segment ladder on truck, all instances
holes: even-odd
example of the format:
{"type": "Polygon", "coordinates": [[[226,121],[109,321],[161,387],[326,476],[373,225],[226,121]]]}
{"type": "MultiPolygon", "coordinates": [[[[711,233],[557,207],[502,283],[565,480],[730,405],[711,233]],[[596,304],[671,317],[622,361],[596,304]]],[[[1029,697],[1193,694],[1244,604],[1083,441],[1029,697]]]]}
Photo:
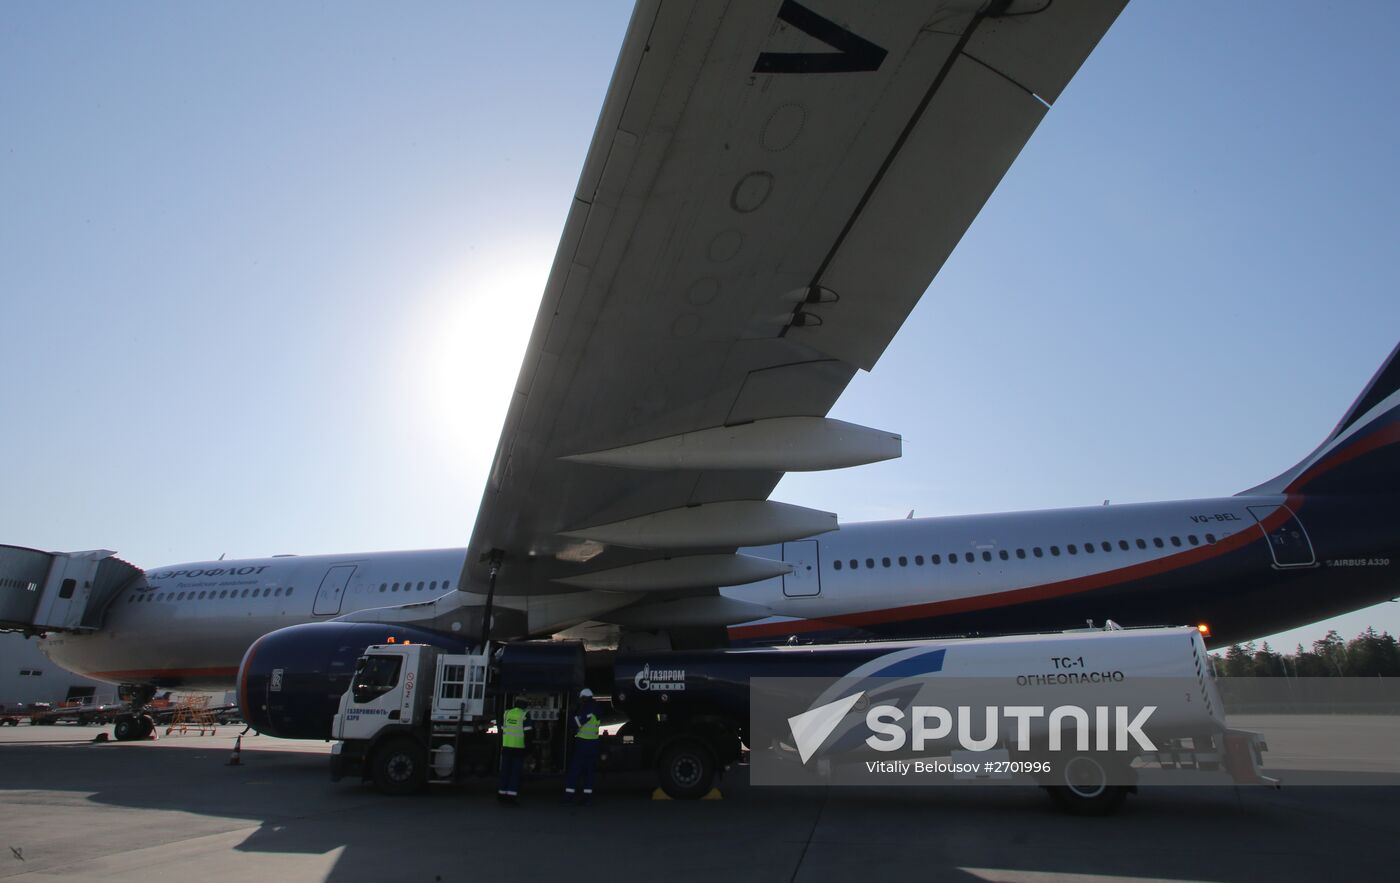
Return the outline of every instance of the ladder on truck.
{"type": "Polygon", "coordinates": [[[0,544],[0,631],[19,631],[29,636],[55,632],[97,631],[109,604],[125,589],[145,577],[142,570],[118,558],[109,549],[65,553],[44,551],[0,544]]]}
{"type": "Polygon", "coordinates": [[[435,775],[434,781],[442,782],[455,780],[458,776],[458,760],[462,755],[462,737],[485,730],[488,722],[485,718],[486,685],[489,668],[489,644],[486,651],[480,654],[442,654],[437,658],[432,705],[430,711],[432,732],[436,736],[452,735],[451,742],[438,742],[432,750],[429,768],[435,775]],[[437,772],[444,769],[453,771],[445,777],[437,772]]]}

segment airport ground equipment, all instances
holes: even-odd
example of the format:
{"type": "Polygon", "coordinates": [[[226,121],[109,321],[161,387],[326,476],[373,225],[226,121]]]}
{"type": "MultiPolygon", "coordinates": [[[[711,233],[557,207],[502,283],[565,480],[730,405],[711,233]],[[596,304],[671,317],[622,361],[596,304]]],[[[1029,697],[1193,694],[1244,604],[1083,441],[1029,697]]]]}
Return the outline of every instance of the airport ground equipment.
{"type": "Polygon", "coordinates": [[[58,632],[92,632],[100,629],[107,606],[124,588],[143,575],[141,570],[117,557],[110,549],[67,553],[49,552],[0,544],[0,630],[17,631],[29,636],[58,632]]]}
{"type": "MultiPolygon", "coordinates": [[[[613,703],[601,749],[603,769],[654,769],[661,789],[676,799],[703,797],[726,768],[743,758],[750,739],[750,679],[757,677],[828,677],[838,690],[846,681],[921,674],[905,664],[911,659],[938,659],[937,679],[924,682],[942,704],[956,704],[963,689],[966,701],[997,705],[1056,704],[1071,681],[1079,703],[1091,692],[1101,703],[1158,690],[1152,701],[1159,708],[1148,731],[1159,751],[1112,755],[1093,751],[1060,755],[1053,775],[1036,778],[1065,809],[1092,815],[1115,810],[1134,786],[1136,768],[1152,766],[1229,773],[1236,782],[1268,782],[1258,774],[1263,746],[1253,735],[1228,730],[1200,635],[1194,628],[1126,630],[1113,628],[1049,634],[676,652],[630,653],[600,657],[613,703]]],[[[485,652],[454,653],[428,644],[397,641],[369,646],[359,658],[332,724],[331,777],[361,776],[387,793],[410,793],[431,784],[495,774],[499,744],[495,723],[516,696],[524,696],[535,728],[525,767],[533,774],[558,774],[566,768],[570,741],[565,723],[580,686],[600,682],[581,645],[573,642],[520,642],[489,646],[485,652]]],[[[1017,757],[1043,756],[1045,731],[1037,731],[1030,751],[1017,757]]]]}

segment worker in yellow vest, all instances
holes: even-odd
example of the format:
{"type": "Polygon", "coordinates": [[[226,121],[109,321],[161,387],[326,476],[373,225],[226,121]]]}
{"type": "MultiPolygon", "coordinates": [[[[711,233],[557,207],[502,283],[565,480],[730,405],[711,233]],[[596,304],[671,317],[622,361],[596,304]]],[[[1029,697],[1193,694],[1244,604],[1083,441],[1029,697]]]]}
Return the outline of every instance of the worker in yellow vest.
{"type": "Polygon", "coordinates": [[[591,802],[593,791],[595,770],[599,753],[599,737],[601,708],[594,699],[592,691],[586,688],[579,693],[580,702],[570,722],[573,733],[564,797],[564,803],[573,803],[581,795],[582,803],[587,804],[591,802]]]}
{"type": "Polygon", "coordinates": [[[524,697],[517,695],[511,706],[502,717],[500,725],[501,744],[500,779],[498,790],[498,800],[504,803],[513,804],[517,803],[526,743],[526,733],[532,729],[524,697]]]}

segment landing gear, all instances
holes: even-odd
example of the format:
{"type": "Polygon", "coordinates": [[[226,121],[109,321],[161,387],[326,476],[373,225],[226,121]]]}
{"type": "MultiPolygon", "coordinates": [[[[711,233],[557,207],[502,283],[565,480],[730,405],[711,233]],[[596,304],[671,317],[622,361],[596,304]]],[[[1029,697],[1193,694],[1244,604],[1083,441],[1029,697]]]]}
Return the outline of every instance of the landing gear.
{"type": "Polygon", "coordinates": [[[145,708],[155,695],[156,689],[153,685],[120,685],[118,695],[129,703],[130,711],[117,717],[114,728],[114,736],[117,741],[132,741],[145,739],[154,732],[155,726],[153,718],[145,712],[145,708]]]}

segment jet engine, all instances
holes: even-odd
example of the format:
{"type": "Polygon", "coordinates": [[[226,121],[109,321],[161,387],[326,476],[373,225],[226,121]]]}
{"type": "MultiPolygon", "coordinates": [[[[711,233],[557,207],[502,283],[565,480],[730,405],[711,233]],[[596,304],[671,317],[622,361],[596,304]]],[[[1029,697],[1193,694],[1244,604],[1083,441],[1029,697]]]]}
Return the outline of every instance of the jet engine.
{"type": "Polygon", "coordinates": [[[396,640],[433,645],[455,653],[465,652],[468,642],[459,636],[411,626],[359,622],[318,622],[295,625],[265,634],[250,646],[241,663],[237,681],[239,702],[245,721],[261,734],[282,738],[330,739],[332,720],[354,671],[354,664],[368,646],[396,640]]]}

